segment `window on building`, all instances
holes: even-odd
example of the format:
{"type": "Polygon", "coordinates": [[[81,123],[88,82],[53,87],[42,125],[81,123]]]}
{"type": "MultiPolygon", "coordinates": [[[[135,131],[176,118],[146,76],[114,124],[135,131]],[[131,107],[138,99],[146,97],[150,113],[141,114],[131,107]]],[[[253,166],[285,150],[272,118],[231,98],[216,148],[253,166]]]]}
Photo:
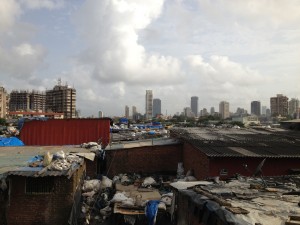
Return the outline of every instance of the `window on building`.
{"type": "Polygon", "coordinates": [[[25,192],[28,194],[45,194],[53,192],[54,188],[54,177],[43,177],[35,178],[29,177],[27,178],[26,179],[26,183],[25,192]]]}
{"type": "Polygon", "coordinates": [[[222,176],[227,175],[228,175],[228,170],[226,169],[221,169],[220,174],[220,175],[224,175],[222,176]]]}

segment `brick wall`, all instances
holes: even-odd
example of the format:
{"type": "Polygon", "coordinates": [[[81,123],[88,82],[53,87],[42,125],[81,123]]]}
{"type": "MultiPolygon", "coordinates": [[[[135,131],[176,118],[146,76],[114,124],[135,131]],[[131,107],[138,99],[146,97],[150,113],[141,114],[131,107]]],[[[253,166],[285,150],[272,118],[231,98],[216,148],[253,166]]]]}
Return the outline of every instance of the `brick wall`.
{"type": "MultiPolygon", "coordinates": [[[[54,189],[53,193],[45,194],[26,194],[25,191],[26,177],[20,176],[10,176],[11,183],[11,190],[9,206],[7,216],[8,224],[11,225],[51,225],[55,224],[57,225],[61,224],[63,225],[68,224],[68,220],[73,202],[75,190],[79,184],[86,167],[82,166],[79,170],[76,171],[70,179],[64,176],[58,176],[54,177],[54,189]]],[[[35,179],[41,179],[40,177],[35,179]]]]}
{"type": "MultiPolygon", "coordinates": [[[[257,167],[264,158],[250,158],[246,157],[236,158],[232,157],[228,158],[227,156],[222,158],[215,158],[210,160],[210,176],[219,176],[224,179],[230,177],[231,177],[237,173],[246,176],[252,176],[255,171],[257,167]],[[220,170],[225,168],[228,172],[228,176],[224,176],[220,175],[220,170]],[[245,164],[247,166],[245,169],[245,164]]],[[[289,169],[300,169],[300,159],[294,158],[267,158],[262,168],[262,172],[264,176],[274,176],[289,175],[289,169]]]]}
{"type": "Polygon", "coordinates": [[[209,175],[209,160],[207,156],[198,149],[193,146],[190,144],[185,142],[183,146],[183,165],[186,173],[187,171],[192,169],[194,171],[194,175],[198,180],[202,180],[208,177],[209,175]]]}
{"type": "Polygon", "coordinates": [[[177,164],[182,161],[182,144],[177,144],[175,145],[149,146],[140,147],[128,149],[110,150],[106,150],[107,164],[107,168],[108,176],[112,177],[120,173],[134,173],[132,172],[141,173],[169,172],[176,173],[177,169],[177,164]]]}

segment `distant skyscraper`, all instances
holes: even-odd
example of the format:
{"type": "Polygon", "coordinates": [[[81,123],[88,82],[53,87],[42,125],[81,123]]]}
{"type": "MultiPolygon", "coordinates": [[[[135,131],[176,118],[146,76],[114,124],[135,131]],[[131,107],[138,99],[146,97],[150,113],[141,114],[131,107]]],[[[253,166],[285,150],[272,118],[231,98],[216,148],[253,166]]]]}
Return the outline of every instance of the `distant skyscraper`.
{"type": "Polygon", "coordinates": [[[76,118],[76,92],[75,88],[69,87],[67,84],[62,86],[60,78],[57,85],[51,90],[47,90],[46,93],[46,111],[51,110],[52,112],[63,113],[64,113],[64,118],[76,118]]]}
{"type": "Polygon", "coordinates": [[[260,101],[252,101],[251,104],[251,114],[255,114],[253,115],[260,116],[261,114],[261,105],[260,101]]]}
{"type": "Polygon", "coordinates": [[[262,106],[262,109],[261,114],[265,116],[266,116],[266,112],[267,108],[266,106],[262,106]]]}
{"type": "Polygon", "coordinates": [[[281,94],[277,94],[277,96],[276,97],[272,97],[270,98],[271,114],[272,116],[276,116],[280,115],[283,116],[287,116],[288,114],[288,97],[284,96],[281,94]]]}
{"type": "Polygon", "coordinates": [[[146,119],[152,119],[153,111],[153,95],[152,90],[146,90],[145,103],[145,115],[146,119]]]}
{"type": "Polygon", "coordinates": [[[198,97],[197,96],[193,96],[192,98],[191,96],[191,109],[195,116],[199,115],[198,114],[198,97]]]}
{"type": "Polygon", "coordinates": [[[247,114],[247,110],[246,110],[243,108],[238,107],[236,111],[235,115],[242,116],[247,114]]]}
{"type": "Polygon", "coordinates": [[[5,87],[0,87],[0,118],[6,118],[7,110],[7,102],[8,96],[7,91],[3,88],[5,87]]]}
{"type": "Polygon", "coordinates": [[[132,116],[133,118],[136,113],[137,115],[137,110],[136,106],[132,106],[132,116]]]}
{"type": "Polygon", "coordinates": [[[299,100],[295,98],[292,98],[289,102],[289,107],[288,105],[289,110],[287,111],[289,111],[289,115],[293,115],[294,116],[297,112],[298,114],[299,106],[299,100]]]}
{"type": "Polygon", "coordinates": [[[200,116],[207,116],[208,114],[208,112],[206,108],[202,108],[204,109],[200,110],[200,116]]]}
{"type": "Polygon", "coordinates": [[[101,111],[99,111],[99,115],[98,116],[99,118],[103,118],[104,117],[104,113],[101,111]]]}
{"type": "Polygon", "coordinates": [[[125,109],[125,118],[129,119],[129,108],[126,104],[125,109]]]}
{"type": "Polygon", "coordinates": [[[153,116],[156,117],[156,116],[161,114],[161,100],[159,99],[153,99],[153,116]]]}
{"type": "Polygon", "coordinates": [[[271,115],[271,110],[267,108],[266,111],[266,117],[270,117],[271,115]]]}
{"type": "Polygon", "coordinates": [[[211,107],[210,112],[211,115],[214,115],[215,113],[215,108],[213,107],[211,107]]]}
{"type": "Polygon", "coordinates": [[[194,117],[194,113],[192,111],[190,107],[185,107],[184,110],[184,116],[189,117],[194,117]]]}
{"type": "Polygon", "coordinates": [[[223,101],[219,103],[219,111],[221,118],[222,119],[226,119],[230,117],[229,108],[229,102],[223,101]]]}

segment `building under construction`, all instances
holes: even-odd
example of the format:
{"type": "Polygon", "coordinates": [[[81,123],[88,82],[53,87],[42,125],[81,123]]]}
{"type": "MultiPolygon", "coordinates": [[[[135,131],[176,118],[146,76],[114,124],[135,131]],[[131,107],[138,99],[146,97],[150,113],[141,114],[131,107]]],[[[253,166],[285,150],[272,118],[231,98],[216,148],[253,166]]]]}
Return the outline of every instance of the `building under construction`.
{"type": "Polygon", "coordinates": [[[76,90],[67,85],[68,84],[64,85],[61,84],[61,80],[59,80],[57,85],[51,90],[47,90],[46,93],[46,111],[51,111],[57,113],[64,113],[64,118],[75,118],[76,116],[76,90]]]}
{"type": "Polygon", "coordinates": [[[10,94],[9,107],[9,111],[45,111],[45,106],[46,96],[45,92],[42,92],[34,90],[30,91],[24,90],[16,91],[18,90],[13,90],[10,94]]]}

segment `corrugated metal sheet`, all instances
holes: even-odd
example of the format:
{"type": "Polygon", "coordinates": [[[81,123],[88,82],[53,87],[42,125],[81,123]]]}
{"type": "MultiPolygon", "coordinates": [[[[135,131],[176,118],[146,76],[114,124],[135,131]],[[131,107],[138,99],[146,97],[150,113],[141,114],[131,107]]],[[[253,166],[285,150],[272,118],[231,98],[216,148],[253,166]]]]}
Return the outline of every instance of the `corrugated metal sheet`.
{"type": "Polygon", "coordinates": [[[97,142],[100,138],[105,145],[109,144],[110,133],[110,118],[102,118],[100,119],[71,119],[41,121],[31,121],[25,122],[23,127],[20,133],[20,138],[24,143],[26,145],[77,145],[88,142],[97,142]]]}

